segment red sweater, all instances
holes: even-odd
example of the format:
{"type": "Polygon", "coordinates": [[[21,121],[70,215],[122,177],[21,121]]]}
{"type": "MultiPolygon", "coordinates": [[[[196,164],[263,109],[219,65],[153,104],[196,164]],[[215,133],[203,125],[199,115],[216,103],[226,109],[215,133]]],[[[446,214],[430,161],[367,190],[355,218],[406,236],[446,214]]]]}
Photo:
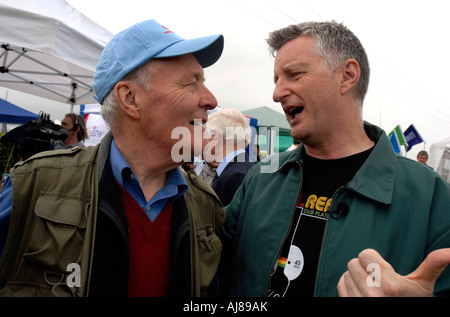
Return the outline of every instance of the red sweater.
{"type": "Polygon", "coordinates": [[[129,273],[128,296],[133,297],[137,296],[142,297],[160,297],[168,295],[168,287],[170,267],[170,231],[173,208],[173,204],[169,201],[153,223],[149,218],[145,212],[126,190],[119,185],[121,198],[123,203],[127,218],[129,234],[130,266],[129,273]]]}

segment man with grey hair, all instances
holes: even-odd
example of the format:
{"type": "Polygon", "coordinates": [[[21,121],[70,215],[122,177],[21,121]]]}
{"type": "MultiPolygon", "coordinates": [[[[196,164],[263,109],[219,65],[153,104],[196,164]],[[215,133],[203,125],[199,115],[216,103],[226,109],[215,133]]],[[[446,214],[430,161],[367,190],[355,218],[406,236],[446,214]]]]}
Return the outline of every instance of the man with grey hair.
{"type": "Polygon", "coordinates": [[[220,258],[221,244],[215,232],[223,224],[225,213],[217,196],[205,183],[198,181],[195,174],[185,173],[178,167],[183,163],[172,158],[172,149],[177,140],[172,138],[173,129],[183,129],[189,132],[187,137],[178,142],[184,143],[182,155],[191,157],[203,150],[194,148],[195,144],[202,144],[201,138],[208,112],[217,106],[217,100],[204,84],[204,68],[214,64],[219,58],[223,49],[223,35],[217,35],[185,40],[153,19],[136,24],[116,35],[109,43],[100,56],[93,83],[97,100],[102,106],[103,119],[110,125],[111,130],[97,147],[82,147],[42,154],[15,166],[11,171],[11,186],[7,186],[0,198],[0,252],[4,251],[0,264],[0,296],[132,296],[147,297],[180,296],[184,297],[208,295],[208,288],[216,273],[220,258]],[[67,268],[75,268],[73,275],[67,268]]]}
{"type": "Polygon", "coordinates": [[[250,161],[246,149],[250,143],[251,135],[251,129],[243,114],[238,110],[231,108],[226,108],[217,111],[210,115],[206,124],[206,129],[210,131],[211,135],[211,139],[204,149],[204,160],[209,164],[216,167],[216,174],[212,181],[211,186],[217,194],[224,206],[228,205],[248,171],[255,163],[250,161]]]}
{"type": "Polygon", "coordinates": [[[450,261],[450,187],[440,176],[416,162],[395,153],[384,131],[362,120],[362,107],[369,80],[369,64],[365,51],[358,38],[345,25],[333,21],[299,23],[271,33],[267,41],[274,56],[274,101],[280,103],[291,128],[291,136],[303,143],[296,149],[278,156],[278,169],[270,173],[263,172],[264,161],[250,170],[227,209],[226,223],[221,233],[224,260],[221,265],[219,282],[222,294],[234,296],[411,296],[450,295],[450,269],[443,270],[450,261]]]}

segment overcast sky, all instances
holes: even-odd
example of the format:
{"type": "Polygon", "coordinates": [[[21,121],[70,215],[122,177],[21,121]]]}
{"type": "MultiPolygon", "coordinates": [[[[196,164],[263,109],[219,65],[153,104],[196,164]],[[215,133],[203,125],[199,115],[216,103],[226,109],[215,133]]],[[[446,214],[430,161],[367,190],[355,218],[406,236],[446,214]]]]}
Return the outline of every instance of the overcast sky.
{"type": "MultiPolygon", "coordinates": [[[[375,1],[345,0],[175,0],[168,1],[137,0],[66,0],[76,9],[114,34],[135,23],[148,19],[154,19],[184,38],[189,38],[219,33],[225,36],[225,47],[221,60],[205,70],[207,85],[216,96],[221,107],[231,107],[243,110],[266,106],[281,112],[281,107],[272,101],[273,83],[273,59],[268,52],[265,40],[271,31],[296,23],[313,20],[320,21],[333,19],[346,25],[359,37],[368,54],[372,72],[369,90],[364,106],[364,119],[380,126],[388,133],[399,123],[404,131],[410,124],[414,125],[425,140],[427,151],[431,144],[450,136],[450,109],[447,93],[449,89],[450,57],[448,6],[448,0],[379,0],[375,1]]],[[[415,146],[407,156],[413,158],[417,151],[423,149],[423,144],[415,146]]]]}

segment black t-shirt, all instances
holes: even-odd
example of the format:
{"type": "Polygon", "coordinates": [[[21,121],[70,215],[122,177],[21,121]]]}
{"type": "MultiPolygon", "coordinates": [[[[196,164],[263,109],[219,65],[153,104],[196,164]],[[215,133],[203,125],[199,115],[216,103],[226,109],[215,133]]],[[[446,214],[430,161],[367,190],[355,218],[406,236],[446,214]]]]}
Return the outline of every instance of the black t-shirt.
{"type": "Polygon", "coordinates": [[[336,190],[350,181],[370,154],[372,148],[363,152],[344,158],[332,160],[323,160],[311,157],[307,155],[304,160],[303,181],[299,200],[292,221],[290,230],[287,235],[281,252],[272,272],[268,297],[288,297],[313,296],[316,274],[325,226],[327,221],[333,196],[336,190]]]}

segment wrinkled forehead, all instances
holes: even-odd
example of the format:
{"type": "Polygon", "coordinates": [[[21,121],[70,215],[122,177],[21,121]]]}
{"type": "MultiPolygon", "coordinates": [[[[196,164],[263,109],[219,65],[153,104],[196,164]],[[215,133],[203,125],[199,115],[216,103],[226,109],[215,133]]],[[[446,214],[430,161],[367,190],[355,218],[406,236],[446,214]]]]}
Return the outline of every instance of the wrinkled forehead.
{"type": "Polygon", "coordinates": [[[153,71],[158,72],[163,74],[168,71],[172,71],[174,70],[179,74],[187,74],[194,73],[199,75],[204,76],[203,68],[193,54],[186,54],[188,55],[183,55],[175,57],[163,58],[158,58],[148,62],[153,64],[151,67],[153,71]]]}

